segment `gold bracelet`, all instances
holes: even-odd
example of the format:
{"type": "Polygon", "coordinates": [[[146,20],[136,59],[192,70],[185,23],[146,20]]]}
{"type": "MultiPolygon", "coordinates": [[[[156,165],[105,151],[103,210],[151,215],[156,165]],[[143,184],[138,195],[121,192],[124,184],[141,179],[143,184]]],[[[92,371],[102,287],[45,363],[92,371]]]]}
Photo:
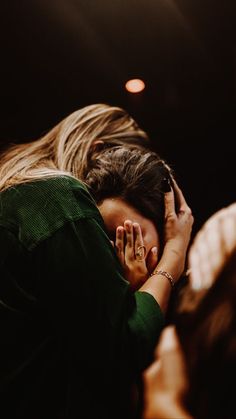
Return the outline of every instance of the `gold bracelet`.
{"type": "Polygon", "coordinates": [[[173,289],[175,285],[175,282],[172,276],[172,275],[167,272],[162,270],[156,270],[158,271],[153,270],[155,271],[149,276],[157,275],[161,275],[167,278],[168,279],[170,284],[173,289]]]}

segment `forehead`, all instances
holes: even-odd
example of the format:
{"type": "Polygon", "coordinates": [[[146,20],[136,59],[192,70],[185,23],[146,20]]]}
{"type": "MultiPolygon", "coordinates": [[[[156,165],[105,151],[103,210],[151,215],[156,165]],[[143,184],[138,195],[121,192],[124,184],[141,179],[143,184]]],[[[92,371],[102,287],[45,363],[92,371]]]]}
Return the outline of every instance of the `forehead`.
{"type": "Polygon", "coordinates": [[[149,229],[147,230],[153,229],[152,230],[156,231],[156,228],[154,224],[151,220],[146,218],[136,209],[126,202],[119,198],[107,198],[100,204],[98,206],[107,228],[110,231],[115,231],[119,225],[123,225],[125,220],[130,220],[130,221],[139,223],[143,231],[149,229]]]}

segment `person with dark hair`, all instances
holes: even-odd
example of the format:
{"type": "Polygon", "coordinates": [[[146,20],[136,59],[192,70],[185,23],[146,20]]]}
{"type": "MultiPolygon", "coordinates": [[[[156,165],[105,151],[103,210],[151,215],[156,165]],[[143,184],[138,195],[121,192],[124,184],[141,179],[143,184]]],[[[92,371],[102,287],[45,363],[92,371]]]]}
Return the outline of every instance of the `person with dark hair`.
{"type": "MultiPolygon", "coordinates": [[[[174,175],[164,160],[160,159],[156,153],[147,150],[117,146],[111,149],[106,147],[97,154],[95,152],[88,165],[88,173],[84,180],[102,215],[108,235],[114,246],[122,266],[125,278],[129,281],[133,290],[142,289],[141,287],[152,273],[162,255],[165,239],[165,207],[164,198],[166,191],[170,189],[170,185],[174,186],[174,175]]],[[[167,282],[167,286],[159,290],[158,302],[164,314],[168,309],[173,284],[168,284],[169,277],[163,279],[167,282]]],[[[136,384],[133,384],[133,391],[135,395],[136,411],[142,410],[142,378],[136,374],[136,384]]]]}
{"type": "MultiPolygon", "coordinates": [[[[178,280],[182,272],[193,221],[190,210],[177,186],[173,184],[179,204],[176,210],[173,187],[165,195],[165,218],[163,252],[154,271],[138,291],[132,292],[129,283],[124,277],[121,266],[105,230],[104,222],[93,199],[82,182],[87,171],[87,165],[93,153],[105,144],[111,147],[122,142],[130,146],[129,139],[137,140],[137,150],[144,149],[138,138],[146,137],[125,111],[105,105],[92,105],[70,115],[40,139],[28,144],[19,144],[9,149],[0,159],[0,231],[1,264],[0,275],[1,344],[0,355],[0,396],[1,412],[4,419],[79,418],[98,418],[109,419],[133,417],[129,382],[148,365],[163,324],[162,306],[170,283],[178,280]]],[[[143,246],[141,242],[135,256],[142,259],[143,246]]]]}
{"type": "Polygon", "coordinates": [[[197,419],[234,418],[236,413],[234,388],[233,384],[236,372],[236,235],[236,202],[212,215],[198,233],[189,252],[189,262],[190,272],[189,283],[183,291],[178,307],[175,327],[171,326],[165,329],[157,349],[157,359],[145,373],[145,400],[144,419],[175,419],[179,417],[185,419],[192,418],[197,419]]]}
{"type": "Polygon", "coordinates": [[[85,179],[86,184],[98,207],[103,217],[109,238],[114,244],[124,270],[125,277],[130,281],[133,288],[138,289],[153,271],[163,250],[164,239],[163,235],[165,222],[164,218],[165,212],[164,195],[169,186],[168,182],[173,185],[173,174],[168,166],[156,153],[146,150],[118,146],[108,149],[100,150],[98,154],[95,153],[88,166],[88,173],[85,179]],[[136,255],[140,242],[142,246],[141,258],[136,255]],[[134,227],[128,235],[127,230],[134,223],[134,227]]]}

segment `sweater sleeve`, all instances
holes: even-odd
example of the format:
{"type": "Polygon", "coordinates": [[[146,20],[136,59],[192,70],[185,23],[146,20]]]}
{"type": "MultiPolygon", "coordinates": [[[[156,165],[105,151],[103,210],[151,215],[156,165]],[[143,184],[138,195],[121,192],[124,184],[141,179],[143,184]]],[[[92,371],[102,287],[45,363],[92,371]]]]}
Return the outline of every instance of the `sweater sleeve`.
{"type": "Polygon", "coordinates": [[[63,327],[65,333],[69,333],[70,328],[75,332],[77,326],[84,337],[83,342],[92,337],[98,339],[97,345],[104,353],[104,346],[116,348],[115,352],[130,354],[130,362],[136,370],[143,369],[149,361],[163,325],[163,316],[159,306],[155,300],[150,294],[143,292],[132,293],[128,282],[123,278],[120,265],[113,248],[100,223],[94,218],[84,218],[73,222],[69,222],[41,244],[38,250],[37,262],[39,269],[43,270],[42,277],[47,279],[47,294],[43,293],[46,306],[50,313],[51,318],[55,326],[63,327]]]}

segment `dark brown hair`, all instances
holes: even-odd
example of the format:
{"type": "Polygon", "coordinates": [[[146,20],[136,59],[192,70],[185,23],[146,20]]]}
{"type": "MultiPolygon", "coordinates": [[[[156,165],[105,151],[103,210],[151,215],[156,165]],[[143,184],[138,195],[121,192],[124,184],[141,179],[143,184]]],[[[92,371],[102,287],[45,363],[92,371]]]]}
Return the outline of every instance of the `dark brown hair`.
{"type": "Polygon", "coordinates": [[[153,221],[160,232],[162,231],[164,220],[164,202],[165,180],[170,178],[170,169],[167,165],[156,153],[135,147],[126,148],[128,147],[117,146],[110,149],[105,149],[92,157],[85,180],[90,192],[94,198],[97,204],[101,203],[104,199],[114,197],[119,197],[136,209],[145,217],[153,221]]]}

